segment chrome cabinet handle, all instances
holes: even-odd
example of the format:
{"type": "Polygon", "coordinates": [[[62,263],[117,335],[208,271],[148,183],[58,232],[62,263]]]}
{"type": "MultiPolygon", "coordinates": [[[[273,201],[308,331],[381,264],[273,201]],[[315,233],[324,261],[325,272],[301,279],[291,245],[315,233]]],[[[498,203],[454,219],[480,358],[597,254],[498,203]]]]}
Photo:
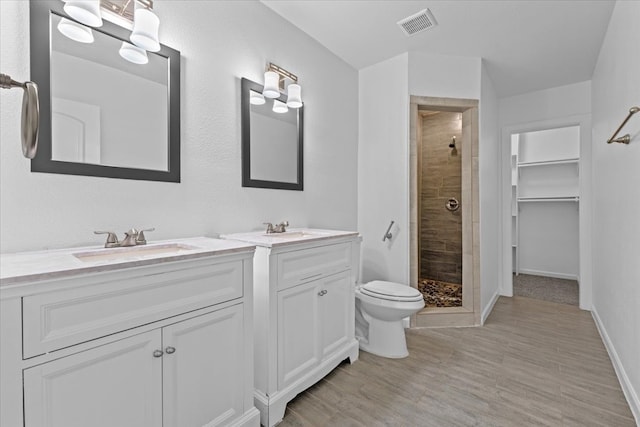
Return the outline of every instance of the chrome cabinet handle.
{"type": "Polygon", "coordinates": [[[317,294],[320,296],[325,296],[323,295],[327,294],[328,291],[326,290],[322,290],[317,294]]]}
{"type": "Polygon", "coordinates": [[[163,351],[161,350],[155,350],[153,353],[153,357],[157,358],[162,357],[163,353],[163,351]]]}
{"type": "Polygon", "coordinates": [[[165,351],[167,354],[171,354],[175,353],[176,349],[173,347],[170,346],[166,348],[165,351]]]}

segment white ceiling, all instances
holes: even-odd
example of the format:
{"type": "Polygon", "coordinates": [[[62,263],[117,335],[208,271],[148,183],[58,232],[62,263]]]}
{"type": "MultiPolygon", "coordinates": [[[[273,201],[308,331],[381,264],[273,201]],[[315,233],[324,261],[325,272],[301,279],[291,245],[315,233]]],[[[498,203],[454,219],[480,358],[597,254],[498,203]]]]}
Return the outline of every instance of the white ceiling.
{"type": "Polygon", "coordinates": [[[299,0],[260,0],[267,6],[318,41],[357,70],[408,51],[422,51],[437,54],[483,58],[500,97],[508,96],[587,80],[591,78],[615,2],[611,0],[503,0],[373,1],[299,0]],[[405,36],[396,22],[425,8],[429,8],[438,22],[437,26],[410,37],[405,36]]]}

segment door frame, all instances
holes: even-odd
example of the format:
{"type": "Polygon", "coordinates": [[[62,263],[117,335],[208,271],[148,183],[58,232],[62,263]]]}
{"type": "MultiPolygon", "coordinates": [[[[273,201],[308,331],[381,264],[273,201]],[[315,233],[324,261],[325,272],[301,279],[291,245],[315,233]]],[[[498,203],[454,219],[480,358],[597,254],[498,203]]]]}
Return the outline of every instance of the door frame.
{"type": "Polygon", "coordinates": [[[511,206],[511,135],[521,133],[573,126],[579,126],[580,130],[579,192],[579,267],[578,271],[579,293],[579,307],[584,310],[590,310],[592,303],[592,274],[591,263],[592,259],[591,212],[591,163],[591,114],[585,114],[503,126],[501,130],[500,157],[500,169],[501,189],[500,194],[502,234],[502,241],[500,245],[501,257],[501,279],[500,295],[509,297],[513,297],[511,206]]]}
{"type": "Polygon", "coordinates": [[[480,302],[481,295],[480,286],[480,240],[479,193],[479,101],[475,99],[446,98],[418,96],[410,95],[409,175],[410,273],[410,285],[416,288],[419,277],[419,241],[418,237],[419,225],[417,199],[419,192],[419,146],[418,142],[421,138],[419,107],[425,107],[429,109],[462,113],[462,202],[463,207],[462,218],[463,307],[426,308],[411,316],[411,326],[424,327],[457,326],[473,326],[482,324],[480,302]]]}

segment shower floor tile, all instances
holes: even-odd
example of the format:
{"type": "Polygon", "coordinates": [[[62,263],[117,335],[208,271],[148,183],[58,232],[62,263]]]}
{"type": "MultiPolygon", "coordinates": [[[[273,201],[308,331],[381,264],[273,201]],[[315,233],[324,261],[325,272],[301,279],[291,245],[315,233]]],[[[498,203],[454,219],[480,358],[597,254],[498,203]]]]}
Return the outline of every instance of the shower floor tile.
{"type": "Polygon", "coordinates": [[[426,307],[458,307],[462,306],[462,285],[428,279],[420,279],[418,282],[418,289],[423,295],[426,307]]]}

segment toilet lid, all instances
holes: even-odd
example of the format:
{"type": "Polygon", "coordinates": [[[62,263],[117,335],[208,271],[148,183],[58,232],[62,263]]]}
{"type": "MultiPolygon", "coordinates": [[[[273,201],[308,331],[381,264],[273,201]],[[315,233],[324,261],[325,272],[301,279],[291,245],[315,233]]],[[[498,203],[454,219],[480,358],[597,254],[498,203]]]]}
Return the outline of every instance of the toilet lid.
{"type": "Polygon", "coordinates": [[[384,281],[373,281],[363,285],[360,289],[362,293],[373,297],[396,301],[408,301],[410,302],[423,300],[422,294],[415,288],[397,283],[384,281]]]}

